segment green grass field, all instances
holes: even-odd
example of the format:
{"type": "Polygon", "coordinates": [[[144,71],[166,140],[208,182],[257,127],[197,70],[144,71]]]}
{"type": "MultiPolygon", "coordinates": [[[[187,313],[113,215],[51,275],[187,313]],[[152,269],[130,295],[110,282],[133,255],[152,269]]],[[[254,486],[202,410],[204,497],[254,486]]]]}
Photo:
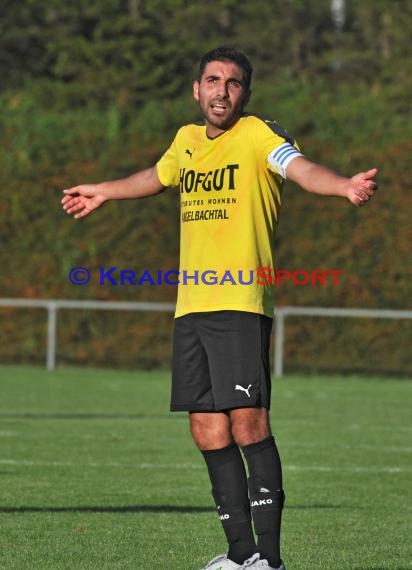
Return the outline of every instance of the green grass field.
{"type": "MultiPolygon", "coordinates": [[[[169,374],[81,369],[63,369],[52,372],[39,368],[2,366],[0,370],[0,488],[0,568],[10,570],[40,570],[141,569],[196,570],[226,548],[219,522],[211,503],[210,488],[203,462],[190,439],[185,414],[172,414],[168,412],[169,374]]],[[[290,377],[274,380],[272,424],[282,456],[287,499],[283,527],[283,555],[289,570],[411,570],[411,479],[412,471],[411,382],[407,380],[351,377],[290,377]]]]}

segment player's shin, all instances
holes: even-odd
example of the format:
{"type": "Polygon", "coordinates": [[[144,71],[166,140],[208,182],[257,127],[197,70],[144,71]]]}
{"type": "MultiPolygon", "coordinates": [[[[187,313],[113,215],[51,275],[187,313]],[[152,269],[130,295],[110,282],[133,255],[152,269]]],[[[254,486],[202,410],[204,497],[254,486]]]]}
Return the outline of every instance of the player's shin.
{"type": "Polygon", "coordinates": [[[236,563],[241,564],[254,553],[256,549],[252,526],[248,494],[247,477],[242,457],[237,446],[233,444],[220,450],[206,451],[202,452],[207,465],[212,486],[212,492],[216,505],[219,517],[228,542],[228,557],[236,563]]]}
{"type": "Polygon", "coordinates": [[[269,437],[261,442],[243,447],[243,451],[247,460],[250,476],[248,481],[250,502],[254,528],[257,536],[257,549],[262,558],[266,559],[271,567],[277,568],[281,565],[280,550],[280,536],[282,511],[285,498],[282,486],[282,475],[280,459],[275,442],[273,437],[269,437]]]}

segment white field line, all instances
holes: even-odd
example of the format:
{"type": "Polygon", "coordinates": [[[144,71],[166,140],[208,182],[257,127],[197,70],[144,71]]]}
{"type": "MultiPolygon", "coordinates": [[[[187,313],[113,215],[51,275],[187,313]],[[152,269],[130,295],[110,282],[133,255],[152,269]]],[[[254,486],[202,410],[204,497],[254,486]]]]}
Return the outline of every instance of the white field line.
{"type": "MultiPolygon", "coordinates": [[[[376,450],[380,453],[403,453],[408,454],[412,453],[412,446],[393,445],[383,446],[379,444],[362,444],[334,443],[333,446],[336,449],[348,449],[352,451],[363,450],[371,451],[376,450]]],[[[327,444],[322,445],[316,442],[304,442],[304,443],[293,441],[284,445],[284,447],[290,448],[305,449],[313,448],[320,449],[329,449],[333,444],[327,444]]],[[[0,438],[13,437],[20,438],[24,440],[38,438],[36,433],[29,435],[25,433],[23,437],[21,433],[16,431],[0,431],[0,438]]],[[[95,439],[96,435],[91,433],[83,433],[76,437],[79,439],[83,439],[88,440],[95,439]]]]}
{"type": "MultiPolygon", "coordinates": [[[[158,469],[183,470],[204,470],[204,464],[186,463],[147,463],[125,464],[117,462],[88,462],[84,463],[49,461],[40,461],[5,459],[0,459],[0,465],[9,466],[32,467],[52,467],[75,468],[79,467],[102,468],[118,468],[131,469],[154,470],[158,469]]],[[[412,467],[390,466],[392,467],[372,466],[361,467],[359,466],[341,466],[337,467],[314,465],[289,465],[284,465],[284,470],[293,472],[302,471],[335,472],[374,473],[385,473],[389,474],[404,473],[412,473],[412,467]]]]}
{"type": "Polygon", "coordinates": [[[333,447],[336,449],[349,449],[353,451],[362,450],[366,450],[371,451],[376,450],[380,452],[378,453],[385,452],[408,453],[412,453],[412,446],[400,446],[396,445],[382,446],[378,444],[349,444],[345,443],[331,444],[324,444],[322,445],[316,442],[315,443],[307,442],[303,443],[295,442],[289,442],[284,446],[287,448],[296,448],[305,449],[309,448],[324,449],[333,447]]]}

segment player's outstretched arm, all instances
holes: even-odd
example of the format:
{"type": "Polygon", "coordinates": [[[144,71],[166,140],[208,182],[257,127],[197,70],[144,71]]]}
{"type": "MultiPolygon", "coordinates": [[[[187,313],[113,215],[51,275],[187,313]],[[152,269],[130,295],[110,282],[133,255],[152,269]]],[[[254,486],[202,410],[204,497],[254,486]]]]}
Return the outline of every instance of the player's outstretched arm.
{"type": "Polygon", "coordinates": [[[62,200],[62,208],[69,214],[74,214],[74,218],[80,218],[86,216],[99,207],[105,202],[109,200],[120,199],[135,199],[142,198],[157,194],[162,191],[164,187],[159,180],[156,166],[143,170],[126,178],[97,184],[86,184],[63,190],[64,196],[62,200]]]}
{"type": "Polygon", "coordinates": [[[295,182],[304,189],[310,192],[327,196],[339,196],[347,198],[350,202],[358,206],[361,206],[371,199],[378,188],[377,184],[374,179],[377,173],[377,168],[356,174],[350,178],[344,177],[323,166],[313,162],[303,157],[297,157],[288,165],[286,173],[287,178],[295,182]]]}

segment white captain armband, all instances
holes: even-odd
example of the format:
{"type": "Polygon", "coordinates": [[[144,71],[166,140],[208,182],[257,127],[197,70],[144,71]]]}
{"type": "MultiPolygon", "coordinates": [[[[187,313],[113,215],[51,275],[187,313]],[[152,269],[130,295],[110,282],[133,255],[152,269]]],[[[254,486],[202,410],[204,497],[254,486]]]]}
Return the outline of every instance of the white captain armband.
{"type": "Polygon", "coordinates": [[[285,142],[278,147],[269,154],[267,159],[270,166],[280,174],[284,178],[286,178],[286,171],[287,167],[292,160],[297,157],[303,156],[301,152],[288,142],[285,142]]]}

